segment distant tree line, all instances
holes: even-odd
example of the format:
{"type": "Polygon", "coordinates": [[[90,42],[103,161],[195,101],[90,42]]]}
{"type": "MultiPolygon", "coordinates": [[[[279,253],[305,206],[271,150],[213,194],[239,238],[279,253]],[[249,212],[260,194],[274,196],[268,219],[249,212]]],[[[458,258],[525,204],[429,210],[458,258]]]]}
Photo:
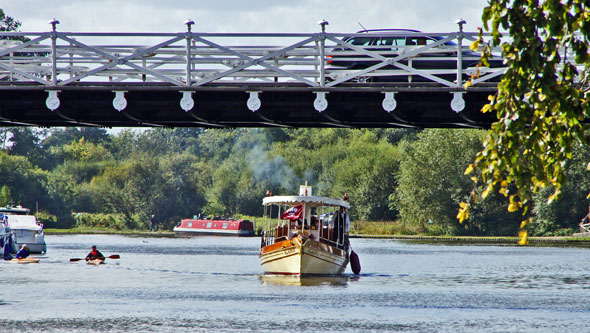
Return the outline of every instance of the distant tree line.
{"type": "MultiPolygon", "coordinates": [[[[262,215],[261,199],[268,189],[275,194],[294,194],[307,180],[316,195],[339,197],[348,192],[352,206],[351,215],[355,220],[374,221],[399,221],[425,233],[464,235],[514,235],[518,227],[519,213],[508,213],[502,194],[472,205],[470,219],[459,225],[456,215],[459,203],[466,200],[472,191],[481,192],[464,172],[482,146],[487,132],[478,130],[350,129],[228,129],[207,130],[199,128],[149,129],[142,131],[123,130],[114,135],[100,128],[67,128],[39,129],[27,127],[0,128],[0,205],[13,203],[39,210],[49,223],[46,227],[71,227],[77,225],[100,228],[147,229],[151,214],[155,214],[161,228],[169,230],[182,219],[201,213],[210,216],[262,215]]],[[[590,150],[580,145],[567,165],[569,179],[562,200],[548,204],[547,199],[553,192],[549,189],[534,196],[534,234],[553,235],[572,233],[588,211],[587,190],[590,186],[590,180],[585,163],[590,157],[590,150]]]]}

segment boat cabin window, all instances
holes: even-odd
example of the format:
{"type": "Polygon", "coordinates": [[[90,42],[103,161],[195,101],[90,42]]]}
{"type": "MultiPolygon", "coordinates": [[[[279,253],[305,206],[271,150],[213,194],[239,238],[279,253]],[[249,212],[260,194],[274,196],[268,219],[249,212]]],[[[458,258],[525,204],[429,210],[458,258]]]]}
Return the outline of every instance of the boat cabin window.
{"type": "Polygon", "coordinates": [[[188,228],[192,227],[192,222],[188,222],[187,225],[187,227],[190,227],[188,228]]]}
{"type": "Polygon", "coordinates": [[[212,226],[212,222],[208,222],[206,226],[206,228],[211,228],[212,226]]]}
{"type": "Polygon", "coordinates": [[[222,229],[227,229],[228,225],[228,223],[223,223],[222,225],[222,229]]]}

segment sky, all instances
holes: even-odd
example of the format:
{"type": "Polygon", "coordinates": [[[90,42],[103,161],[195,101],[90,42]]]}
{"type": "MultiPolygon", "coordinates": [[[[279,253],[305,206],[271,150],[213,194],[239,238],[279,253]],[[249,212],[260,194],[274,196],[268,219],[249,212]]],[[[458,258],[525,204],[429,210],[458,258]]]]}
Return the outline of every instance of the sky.
{"type": "Polygon", "coordinates": [[[6,0],[0,6],[6,14],[22,22],[21,32],[41,32],[50,30],[49,21],[54,18],[60,21],[57,31],[68,32],[179,32],[185,31],[184,21],[189,18],[196,22],[193,31],[214,33],[218,32],[239,33],[243,32],[278,33],[310,33],[321,31],[317,22],[323,19],[329,21],[326,32],[341,33],[354,32],[362,29],[359,22],[367,29],[398,28],[416,29],[425,32],[449,32],[458,30],[455,21],[460,18],[467,20],[464,31],[475,32],[481,25],[481,14],[488,1],[485,0],[313,0],[111,0],[6,0]]]}

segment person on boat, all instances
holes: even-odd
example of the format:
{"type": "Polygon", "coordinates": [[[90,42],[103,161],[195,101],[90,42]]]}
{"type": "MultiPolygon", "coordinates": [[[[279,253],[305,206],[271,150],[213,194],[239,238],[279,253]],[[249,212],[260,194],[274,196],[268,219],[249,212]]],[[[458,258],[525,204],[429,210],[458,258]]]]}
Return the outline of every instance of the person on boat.
{"type": "Polygon", "coordinates": [[[91,251],[86,257],[85,259],[86,261],[98,259],[104,260],[105,258],[103,254],[99,251],[98,251],[96,245],[92,246],[91,251]]]}
{"type": "Polygon", "coordinates": [[[23,259],[27,258],[30,254],[30,252],[29,248],[27,244],[23,244],[20,250],[17,252],[16,257],[18,259],[23,259]]]}

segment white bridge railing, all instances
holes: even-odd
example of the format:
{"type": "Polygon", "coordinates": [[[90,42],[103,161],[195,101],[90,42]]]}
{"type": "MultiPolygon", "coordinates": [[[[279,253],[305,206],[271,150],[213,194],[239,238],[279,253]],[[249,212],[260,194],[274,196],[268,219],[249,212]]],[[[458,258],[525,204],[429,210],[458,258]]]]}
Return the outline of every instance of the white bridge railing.
{"type": "Polygon", "coordinates": [[[211,33],[191,32],[189,23],[187,32],[177,33],[76,33],[55,31],[55,22],[53,31],[37,33],[17,32],[0,32],[0,86],[32,84],[54,89],[70,85],[99,83],[124,84],[144,83],[165,84],[187,89],[220,83],[295,83],[314,88],[332,88],[348,82],[390,81],[414,84],[418,81],[441,87],[462,89],[465,80],[472,78],[474,86],[497,81],[504,71],[504,67],[484,68],[475,66],[479,61],[479,54],[469,51],[469,44],[477,38],[477,33],[456,32],[448,33],[371,32],[346,34],[338,33],[281,34],[277,33],[211,33]],[[430,37],[428,45],[359,45],[351,42],[350,38],[373,38],[385,40],[402,40],[410,34],[414,37],[430,37]]]}

